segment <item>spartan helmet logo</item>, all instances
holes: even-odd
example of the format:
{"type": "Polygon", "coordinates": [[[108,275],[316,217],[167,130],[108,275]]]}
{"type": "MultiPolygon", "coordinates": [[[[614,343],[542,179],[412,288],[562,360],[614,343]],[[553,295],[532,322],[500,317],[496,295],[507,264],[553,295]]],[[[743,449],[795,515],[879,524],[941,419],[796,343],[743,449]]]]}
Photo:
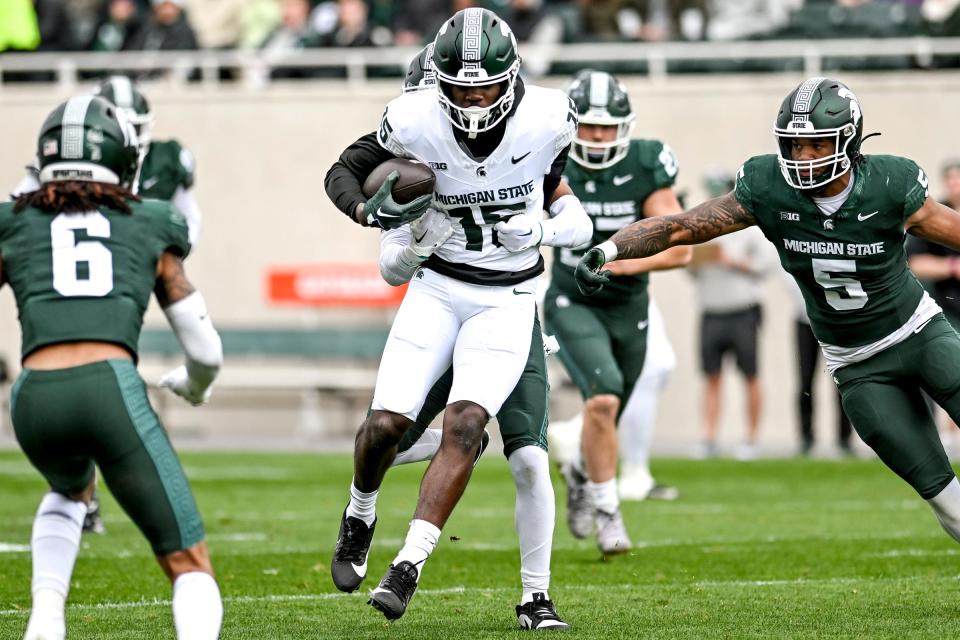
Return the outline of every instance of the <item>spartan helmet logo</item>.
{"type": "Polygon", "coordinates": [[[834,228],[834,222],[832,219],[828,218],[823,220],[823,228],[826,230],[833,230],[834,228]]]}
{"type": "Polygon", "coordinates": [[[479,177],[485,177],[487,176],[487,172],[485,166],[479,166],[476,170],[476,175],[479,177]]]}

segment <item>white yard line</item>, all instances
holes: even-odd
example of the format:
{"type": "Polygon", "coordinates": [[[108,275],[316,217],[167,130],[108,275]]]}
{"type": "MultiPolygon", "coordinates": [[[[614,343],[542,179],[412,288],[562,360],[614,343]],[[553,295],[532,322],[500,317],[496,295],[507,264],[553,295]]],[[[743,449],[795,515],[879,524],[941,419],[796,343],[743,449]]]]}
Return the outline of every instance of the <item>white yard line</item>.
{"type": "MultiPolygon", "coordinates": [[[[935,582],[957,582],[960,576],[946,577],[908,576],[904,577],[863,577],[859,578],[843,577],[816,579],[701,581],[689,583],[633,583],[561,586],[555,590],[559,593],[582,592],[607,592],[619,590],[657,589],[690,586],[704,588],[750,587],[759,588],[790,586],[911,582],[921,580],[926,583],[935,582]]],[[[321,601],[339,599],[369,597],[367,592],[336,593],[225,596],[223,602],[244,604],[321,601]]],[[[87,611],[136,609],[171,605],[171,600],[156,598],[146,600],[96,603],[92,604],[67,604],[68,610],[87,611]]],[[[477,593],[508,593],[517,591],[517,587],[472,587],[457,586],[443,589],[423,589],[416,591],[420,598],[434,596],[477,593]]],[[[0,610],[0,616],[28,616],[29,608],[0,610]]]]}

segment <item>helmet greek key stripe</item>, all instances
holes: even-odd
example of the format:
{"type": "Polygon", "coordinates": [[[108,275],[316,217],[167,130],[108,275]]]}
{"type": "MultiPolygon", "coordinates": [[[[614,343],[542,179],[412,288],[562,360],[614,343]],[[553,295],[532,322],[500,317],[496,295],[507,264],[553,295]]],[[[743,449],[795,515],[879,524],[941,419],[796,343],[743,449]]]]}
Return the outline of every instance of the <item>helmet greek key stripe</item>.
{"type": "Polygon", "coordinates": [[[797,91],[793,107],[794,116],[794,120],[809,120],[808,114],[810,110],[810,104],[816,89],[825,78],[823,77],[812,77],[803,82],[797,91]]]}
{"type": "Polygon", "coordinates": [[[482,31],[482,19],[483,13],[481,9],[474,8],[465,10],[462,50],[462,60],[466,63],[474,63],[473,65],[465,64],[464,66],[468,68],[475,68],[480,62],[480,55],[482,31]]]}
{"type": "Polygon", "coordinates": [[[63,113],[61,124],[61,158],[66,159],[82,159],[83,151],[84,123],[87,111],[93,96],[82,96],[69,99],[63,113]]]}
{"type": "Polygon", "coordinates": [[[124,108],[133,108],[133,93],[132,82],[125,76],[117,76],[110,79],[114,95],[114,104],[119,107],[124,108]]]}
{"type": "Polygon", "coordinates": [[[609,78],[608,74],[601,72],[592,72],[590,75],[590,87],[589,102],[591,107],[606,107],[609,99],[609,78]]]}

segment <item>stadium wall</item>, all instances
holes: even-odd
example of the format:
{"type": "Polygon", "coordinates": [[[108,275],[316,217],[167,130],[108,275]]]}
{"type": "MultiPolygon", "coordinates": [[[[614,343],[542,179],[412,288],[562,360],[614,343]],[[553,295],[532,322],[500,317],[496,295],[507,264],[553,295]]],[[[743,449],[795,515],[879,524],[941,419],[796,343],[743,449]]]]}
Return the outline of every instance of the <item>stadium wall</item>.
{"type": "MultiPolygon", "coordinates": [[[[357,85],[339,81],[302,84],[276,84],[258,92],[230,86],[173,89],[160,82],[143,85],[155,112],[154,138],[176,138],[193,151],[197,165],[195,195],[204,213],[203,237],[188,264],[189,277],[203,290],[217,324],[228,328],[381,325],[389,321],[389,312],[273,307],[266,299],[264,278],[268,267],[315,262],[375,263],[378,235],[348,222],[327,199],[322,186],[324,173],[346,144],[377,126],[384,104],[398,93],[397,82],[373,82],[357,85]]],[[[674,149],[681,163],[678,185],[690,205],[702,199],[701,176],[711,166],[733,171],[750,155],[773,152],[772,122],[782,97],[803,78],[797,75],[672,77],[656,83],[644,78],[626,78],[637,116],[636,136],[663,139],[674,149]]],[[[910,73],[844,74],[843,79],[856,91],[865,115],[866,132],[884,132],[866,144],[867,152],[905,155],[918,161],[930,174],[933,193],[938,194],[940,162],[957,154],[956,115],[960,110],[958,73],[910,73]]],[[[653,292],[664,313],[679,363],[662,405],[657,440],[661,450],[679,451],[698,440],[701,385],[697,367],[698,311],[689,275],[681,272],[654,275],[653,292]]],[[[767,394],[761,440],[784,450],[795,443],[793,311],[781,277],[769,278],[762,346],[762,381],[767,394]]],[[[6,86],[0,93],[3,145],[0,154],[0,181],[12,188],[23,174],[22,168],[34,152],[35,135],[46,113],[67,95],[52,86],[6,86]]],[[[19,337],[13,295],[0,291],[0,352],[16,365],[19,337]]],[[[732,375],[725,386],[726,409],[721,431],[723,441],[735,443],[742,433],[743,393],[732,375]]],[[[194,426],[208,422],[218,430],[240,420],[236,411],[217,411],[215,406],[189,415],[178,410],[171,419],[174,432],[182,420],[194,426]]],[[[833,440],[833,404],[829,381],[821,377],[817,419],[821,441],[833,440]]],[[[563,419],[576,410],[576,395],[555,382],[554,414],[563,419]]],[[[164,324],[155,307],[148,317],[148,327],[164,324]]],[[[352,430],[352,415],[340,430],[352,430]]]]}

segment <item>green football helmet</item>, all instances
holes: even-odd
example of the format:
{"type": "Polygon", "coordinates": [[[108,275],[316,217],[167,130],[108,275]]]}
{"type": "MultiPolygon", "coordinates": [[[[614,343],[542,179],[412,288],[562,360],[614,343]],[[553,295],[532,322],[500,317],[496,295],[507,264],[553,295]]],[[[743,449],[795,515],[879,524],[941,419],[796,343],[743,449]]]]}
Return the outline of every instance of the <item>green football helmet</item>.
{"type": "Polygon", "coordinates": [[[487,9],[469,8],[460,11],[442,25],[434,41],[432,60],[439,88],[438,95],[442,109],[455,128],[468,132],[472,138],[478,133],[490,130],[508,116],[514,104],[516,84],[520,63],[515,36],[506,22],[487,9]],[[460,107],[452,101],[452,87],[486,86],[497,83],[502,87],[498,99],[488,107],[460,107]]]}
{"type": "Polygon", "coordinates": [[[40,169],[39,178],[41,183],[76,180],[117,184],[130,189],[138,170],[139,158],[135,129],[121,110],[102,98],[87,95],[71,98],[57,107],[44,121],[38,139],[37,154],[40,169]]]}
{"type": "Polygon", "coordinates": [[[94,92],[95,95],[105,99],[116,106],[124,112],[127,118],[135,127],[139,143],[141,155],[141,161],[147,154],[152,137],[152,131],[153,117],[148,100],[131,79],[126,76],[114,75],[107,78],[98,85],[94,92]]]}
{"type": "Polygon", "coordinates": [[[403,93],[416,92],[422,90],[435,88],[437,84],[436,78],[436,74],[432,67],[432,57],[434,45],[430,43],[419,52],[409,65],[403,85],[403,93]]]}
{"type": "Polygon", "coordinates": [[[852,167],[859,156],[863,132],[863,120],[859,103],[854,93],[842,82],[822,77],[814,77],[806,80],[786,96],[781,105],[775,123],[774,132],[778,145],[779,164],[783,175],[788,184],[797,189],[816,189],[847,173],[852,167]],[[815,160],[793,160],[791,150],[792,142],[798,138],[824,138],[832,141],[835,146],[834,153],[815,160]]]}
{"type": "Polygon", "coordinates": [[[609,142],[598,142],[580,138],[579,130],[570,148],[570,158],[582,166],[595,170],[604,169],[614,165],[625,157],[629,150],[630,138],[634,125],[634,116],[626,89],[615,77],[608,73],[588,69],[580,72],[573,78],[567,92],[577,111],[579,124],[597,125],[617,127],[616,139],[609,142]]]}

